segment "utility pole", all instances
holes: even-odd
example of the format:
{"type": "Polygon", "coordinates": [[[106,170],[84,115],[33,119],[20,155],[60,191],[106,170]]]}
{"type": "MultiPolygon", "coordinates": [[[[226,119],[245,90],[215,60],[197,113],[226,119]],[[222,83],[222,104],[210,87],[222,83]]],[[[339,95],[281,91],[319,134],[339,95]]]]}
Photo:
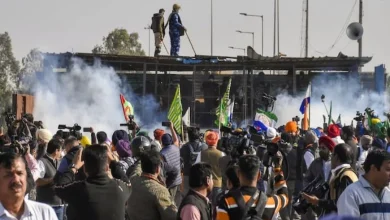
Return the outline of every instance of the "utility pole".
{"type": "Polygon", "coordinates": [[[308,49],[309,33],[309,0],[306,0],[306,26],[305,43],[305,56],[307,59],[308,55],[308,49]]]}
{"type": "Polygon", "coordinates": [[[261,16],[262,22],[262,56],[264,56],[264,16],[263,15],[261,16]]]}
{"type": "MultiPolygon", "coordinates": [[[[359,22],[362,26],[363,24],[363,0],[359,0],[359,22]]],[[[358,44],[359,50],[358,49],[359,57],[360,59],[362,56],[362,43],[363,45],[362,40],[363,36],[358,40],[358,44]]]]}
{"type": "Polygon", "coordinates": [[[275,57],[276,55],[276,6],[277,2],[276,1],[278,0],[274,0],[274,40],[273,44],[274,42],[273,53],[275,57]]]}
{"type": "Polygon", "coordinates": [[[213,0],[211,0],[211,56],[213,56],[213,0]]]}

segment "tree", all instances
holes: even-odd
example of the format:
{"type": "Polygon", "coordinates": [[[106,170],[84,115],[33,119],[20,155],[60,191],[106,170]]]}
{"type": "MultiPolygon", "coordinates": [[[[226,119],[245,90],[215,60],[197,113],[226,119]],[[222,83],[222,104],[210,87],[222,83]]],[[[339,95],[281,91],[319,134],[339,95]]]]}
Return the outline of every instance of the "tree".
{"type": "Polygon", "coordinates": [[[93,48],[92,53],[102,53],[122,55],[134,55],[145,56],[145,52],[142,48],[142,46],[139,42],[139,37],[138,33],[133,33],[129,34],[126,29],[118,29],[118,28],[108,34],[107,37],[103,37],[103,45],[97,45],[93,48]]]}
{"type": "Polygon", "coordinates": [[[19,81],[18,90],[23,93],[30,93],[31,90],[35,81],[35,73],[44,71],[43,70],[43,65],[44,57],[43,53],[36,48],[35,48],[31,50],[27,56],[22,59],[22,68],[19,74],[19,81]]]}
{"type": "Polygon", "coordinates": [[[12,52],[12,46],[11,39],[7,32],[0,34],[0,101],[0,113],[2,113],[11,106],[12,96],[13,93],[17,92],[18,88],[19,75],[20,66],[19,68],[19,63],[15,58],[12,52]]]}

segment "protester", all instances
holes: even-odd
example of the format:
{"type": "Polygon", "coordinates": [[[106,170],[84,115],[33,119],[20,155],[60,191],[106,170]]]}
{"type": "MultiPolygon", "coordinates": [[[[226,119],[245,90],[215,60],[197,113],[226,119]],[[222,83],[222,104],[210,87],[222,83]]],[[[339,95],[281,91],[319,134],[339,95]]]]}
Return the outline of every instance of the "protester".
{"type": "Polygon", "coordinates": [[[199,163],[194,165],[190,168],[189,185],[191,189],[190,189],[188,193],[184,198],[179,209],[178,214],[178,219],[185,220],[212,220],[213,214],[213,210],[212,205],[207,196],[211,192],[213,188],[213,184],[212,169],[210,165],[205,163],[199,163]]]}
{"type": "MultiPolygon", "coordinates": [[[[331,161],[331,154],[335,146],[334,141],[328,136],[322,136],[319,140],[319,158],[315,159],[311,164],[309,168],[304,177],[303,186],[305,187],[309,185],[313,181],[317,178],[320,178],[319,182],[324,182],[328,181],[331,168],[330,159],[331,161]]],[[[306,214],[302,215],[302,220],[309,220],[316,219],[316,215],[311,207],[310,207],[306,213],[306,214]]]]}
{"type": "Polygon", "coordinates": [[[218,135],[215,131],[211,131],[207,133],[206,140],[206,144],[208,145],[208,149],[201,151],[197,158],[196,163],[200,162],[204,162],[211,165],[212,169],[213,179],[213,187],[214,185],[212,192],[209,196],[209,198],[214,206],[216,206],[217,201],[217,197],[222,191],[222,172],[220,167],[219,166],[219,161],[224,155],[224,153],[218,150],[217,149],[218,139],[218,135]]]}
{"type": "Polygon", "coordinates": [[[13,219],[24,220],[36,219],[53,220],[58,220],[57,216],[53,209],[48,205],[32,201],[25,198],[25,195],[27,191],[27,166],[21,155],[19,155],[12,153],[1,153],[0,156],[0,219],[3,220],[13,219]]]}
{"type": "Polygon", "coordinates": [[[311,130],[308,130],[304,137],[304,141],[303,158],[304,159],[302,162],[302,173],[305,174],[312,163],[317,157],[316,156],[317,145],[318,139],[315,133],[311,130]]]}
{"type": "Polygon", "coordinates": [[[176,196],[180,189],[180,186],[182,182],[182,180],[180,172],[176,172],[178,173],[174,176],[170,176],[172,175],[168,174],[176,171],[180,171],[181,169],[180,156],[180,149],[176,146],[175,146],[171,135],[169,134],[164,134],[162,137],[162,144],[163,148],[160,152],[161,155],[163,159],[163,162],[168,164],[171,168],[174,168],[171,170],[164,170],[167,174],[167,176],[166,183],[173,200],[175,200],[176,196]]]}
{"type": "Polygon", "coordinates": [[[66,153],[66,154],[61,160],[60,164],[58,168],[58,171],[63,173],[63,172],[67,171],[69,166],[73,160],[75,154],[76,154],[80,147],[80,144],[76,137],[70,136],[64,142],[64,146],[66,153]]]}
{"type": "Polygon", "coordinates": [[[153,133],[154,135],[154,142],[156,145],[157,147],[158,145],[158,151],[161,151],[162,147],[161,146],[161,139],[163,135],[164,133],[165,135],[165,131],[161,129],[155,129],[153,133]]]}
{"type": "Polygon", "coordinates": [[[181,8],[178,4],[174,4],[173,6],[173,10],[168,19],[168,22],[165,27],[169,24],[169,32],[171,43],[171,48],[170,55],[173,56],[179,56],[180,44],[180,37],[183,36],[186,31],[186,29],[182,24],[182,23],[181,19],[179,15],[179,11],[181,8]]]}
{"type": "Polygon", "coordinates": [[[160,9],[159,11],[160,12],[153,15],[152,20],[151,28],[153,31],[155,38],[155,51],[154,55],[155,57],[159,55],[161,51],[161,48],[162,44],[165,34],[165,30],[164,15],[165,11],[164,9],[160,9]]]}
{"type": "Polygon", "coordinates": [[[318,206],[323,210],[320,217],[330,213],[337,212],[337,208],[336,204],[338,199],[344,190],[351,184],[357,181],[359,179],[351,166],[353,162],[353,157],[355,157],[352,147],[347,144],[340,144],[334,147],[332,156],[331,163],[332,168],[330,180],[329,181],[330,189],[326,198],[317,198],[316,196],[303,193],[304,198],[310,203],[316,206],[318,206]]]}
{"type": "Polygon", "coordinates": [[[361,176],[358,181],[350,185],[341,195],[337,203],[338,213],[340,215],[348,215],[368,220],[383,220],[390,219],[390,189],[388,188],[390,181],[390,153],[382,149],[375,149],[368,153],[364,166],[365,174],[361,176]]]}
{"type": "Polygon", "coordinates": [[[292,138],[291,134],[284,132],[281,134],[281,138],[284,142],[280,144],[280,149],[286,156],[287,162],[286,164],[282,164],[282,169],[283,173],[288,173],[287,187],[288,191],[288,201],[289,199],[288,205],[284,208],[280,210],[280,215],[282,220],[289,220],[294,218],[292,217],[297,215],[292,208],[292,200],[293,196],[297,196],[299,192],[295,192],[295,188],[297,177],[297,147],[293,147],[290,143],[292,138]],[[287,167],[288,165],[288,169],[287,171],[287,167]]]}
{"type": "Polygon", "coordinates": [[[59,166],[62,149],[62,142],[57,139],[52,139],[47,145],[47,153],[39,160],[40,178],[36,181],[37,189],[36,187],[37,195],[36,201],[44,203],[50,205],[54,210],[59,220],[62,220],[64,215],[64,205],[62,201],[56,194],[54,190],[54,184],[53,180],[57,172],[59,166]]]}
{"type": "Polygon", "coordinates": [[[363,166],[368,154],[371,150],[371,146],[373,141],[373,138],[372,137],[368,135],[365,135],[360,138],[360,142],[357,153],[357,160],[356,169],[359,175],[363,175],[364,174],[364,170],[363,166]]]}
{"type": "Polygon", "coordinates": [[[132,156],[132,152],[130,146],[130,142],[126,140],[119,140],[116,145],[116,151],[119,157],[119,162],[124,173],[126,173],[129,168],[134,164],[134,160],[132,156]]]}
{"type": "Polygon", "coordinates": [[[354,129],[351,127],[353,126],[344,126],[342,129],[342,134],[341,136],[345,143],[352,147],[352,148],[354,154],[353,161],[351,165],[354,170],[356,171],[356,163],[358,151],[357,142],[354,137],[354,129]]]}
{"type": "Polygon", "coordinates": [[[132,179],[132,193],[128,201],[127,211],[128,215],[131,220],[175,220],[177,216],[177,208],[174,203],[168,190],[163,182],[158,179],[161,171],[161,159],[158,151],[152,150],[142,152],[139,156],[141,162],[142,174],[139,176],[134,176],[132,179]]]}
{"type": "Polygon", "coordinates": [[[183,195],[186,195],[189,189],[189,180],[190,170],[191,166],[195,163],[196,160],[198,155],[202,151],[207,149],[208,148],[207,144],[204,143],[200,141],[200,136],[199,131],[197,128],[193,128],[188,130],[188,132],[189,142],[183,145],[180,149],[180,155],[183,161],[184,166],[182,171],[183,173],[184,190],[183,195]]]}
{"type": "Polygon", "coordinates": [[[56,184],[55,191],[59,197],[68,203],[67,216],[67,220],[85,220],[92,219],[96,220],[111,219],[124,219],[125,215],[125,204],[130,195],[131,185],[120,180],[116,179],[110,179],[107,174],[108,169],[117,170],[120,164],[114,160],[112,153],[108,150],[106,146],[98,145],[93,145],[88,147],[84,151],[80,149],[75,156],[72,164],[68,170],[64,174],[59,173],[56,177],[56,184]],[[83,165],[88,178],[84,181],[75,181],[75,175],[83,165]]]}
{"type": "Polygon", "coordinates": [[[260,192],[256,187],[257,181],[260,177],[259,166],[260,168],[260,160],[254,155],[245,155],[239,158],[238,167],[239,165],[238,175],[241,186],[237,191],[232,190],[227,193],[219,202],[217,209],[217,220],[242,219],[242,216],[247,216],[248,213],[253,213],[250,211],[247,213],[240,213],[246,207],[241,207],[241,203],[237,202],[240,198],[237,196],[242,196],[245,203],[247,203],[253,196],[253,206],[260,204],[264,206],[258,209],[264,208],[263,213],[255,212],[257,216],[263,219],[273,219],[278,214],[279,210],[287,205],[288,201],[287,188],[283,176],[280,171],[281,163],[282,159],[280,154],[278,157],[280,162],[276,163],[274,171],[275,181],[274,190],[276,191],[276,195],[266,197],[264,192],[260,192]]]}
{"type": "Polygon", "coordinates": [[[340,134],[341,136],[341,131],[339,126],[335,124],[332,124],[328,126],[327,133],[330,138],[334,141],[336,145],[341,143],[345,143],[343,139],[341,139],[340,134]]]}

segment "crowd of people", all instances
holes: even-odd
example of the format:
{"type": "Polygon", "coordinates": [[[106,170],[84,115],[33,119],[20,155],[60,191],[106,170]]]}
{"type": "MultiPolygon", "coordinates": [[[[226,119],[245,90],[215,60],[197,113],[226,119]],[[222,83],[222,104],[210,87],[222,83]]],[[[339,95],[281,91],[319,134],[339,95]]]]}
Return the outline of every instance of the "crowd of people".
{"type": "MultiPolygon", "coordinates": [[[[104,131],[95,132],[91,130],[90,137],[74,131],[68,133],[60,130],[54,135],[40,123],[35,123],[31,116],[8,123],[7,132],[0,131],[0,219],[66,219],[73,220],[99,219],[160,220],[180,219],[184,220],[277,219],[287,220],[294,219],[356,219],[379,220],[390,219],[390,154],[387,148],[390,143],[390,129],[387,135],[387,140],[378,138],[367,130],[359,136],[353,127],[332,124],[325,128],[302,130],[294,120],[278,129],[268,128],[262,145],[232,144],[232,141],[223,141],[235,132],[226,135],[220,131],[208,130],[203,135],[197,127],[187,127],[185,138],[178,136],[173,126],[154,130],[153,137],[133,126],[131,131],[117,130],[110,136],[104,131]],[[276,153],[271,152],[272,147],[277,148],[276,153]]],[[[249,139],[242,138],[247,144],[249,139]]]]}

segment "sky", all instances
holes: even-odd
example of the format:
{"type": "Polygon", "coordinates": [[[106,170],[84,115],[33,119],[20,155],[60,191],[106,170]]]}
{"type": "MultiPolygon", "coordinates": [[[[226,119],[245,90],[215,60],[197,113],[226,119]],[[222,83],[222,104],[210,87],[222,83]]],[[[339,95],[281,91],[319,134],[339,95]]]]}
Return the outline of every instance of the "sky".
{"type": "MultiPolygon", "coordinates": [[[[174,3],[180,4],[182,8],[181,18],[198,55],[211,55],[210,24],[211,11],[210,6],[211,0],[109,0],[72,0],[64,1],[42,0],[3,0],[0,9],[0,32],[8,32],[12,38],[14,55],[20,61],[31,49],[38,48],[45,52],[57,53],[66,52],[90,52],[95,44],[101,44],[102,38],[115,28],[125,28],[130,32],[138,32],[145,51],[148,55],[148,30],[143,29],[150,24],[152,15],[162,8],[166,9],[166,19],[174,3]]],[[[255,50],[261,52],[261,18],[239,16],[239,12],[264,15],[264,55],[269,56],[273,55],[273,0],[213,0],[214,38],[214,55],[233,56],[242,55],[243,51],[228,49],[229,46],[244,48],[252,43],[251,35],[235,33],[236,30],[255,32],[255,50]]],[[[345,24],[358,21],[358,0],[310,0],[309,14],[309,56],[336,56],[340,51],[349,56],[358,56],[358,42],[350,40],[343,31],[340,40],[332,47],[345,24]],[[350,20],[347,20],[355,2],[357,2],[350,20]]],[[[390,65],[390,12],[390,0],[365,0],[363,24],[364,28],[363,45],[363,56],[373,56],[373,60],[365,66],[364,71],[373,71],[375,66],[382,64],[390,65]]],[[[301,48],[302,6],[302,0],[280,0],[280,51],[289,56],[300,56],[301,48]]],[[[180,54],[190,56],[194,54],[188,39],[182,37],[182,46],[180,54]]],[[[164,40],[169,50],[169,36],[164,40]]],[[[151,54],[154,54],[153,42],[151,42],[151,54]]]]}

